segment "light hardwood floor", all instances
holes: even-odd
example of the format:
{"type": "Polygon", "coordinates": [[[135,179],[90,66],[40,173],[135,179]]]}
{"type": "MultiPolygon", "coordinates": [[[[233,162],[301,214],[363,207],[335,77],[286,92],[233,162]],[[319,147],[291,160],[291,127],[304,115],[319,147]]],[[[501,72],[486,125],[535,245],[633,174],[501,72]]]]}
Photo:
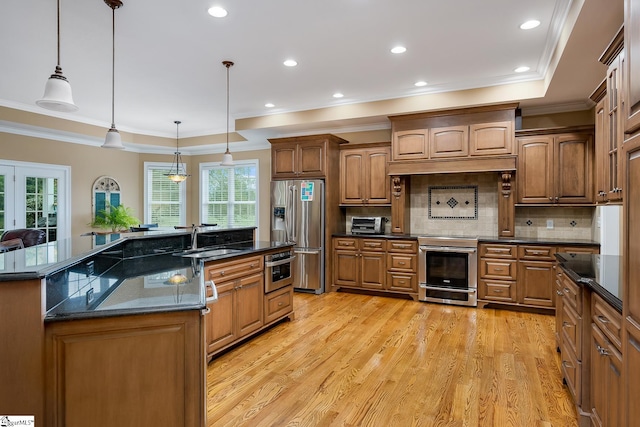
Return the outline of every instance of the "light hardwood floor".
{"type": "Polygon", "coordinates": [[[567,389],[563,386],[554,339],[554,316],[490,309],[465,308],[392,298],[334,292],[320,295],[296,293],[294,299],[295,321],[282,323],[241,346],[213,360],[207,370],[207,396],[208,426],[400,426],[551,426],[566,427],[577,426],[575,409],[567,389]]]}

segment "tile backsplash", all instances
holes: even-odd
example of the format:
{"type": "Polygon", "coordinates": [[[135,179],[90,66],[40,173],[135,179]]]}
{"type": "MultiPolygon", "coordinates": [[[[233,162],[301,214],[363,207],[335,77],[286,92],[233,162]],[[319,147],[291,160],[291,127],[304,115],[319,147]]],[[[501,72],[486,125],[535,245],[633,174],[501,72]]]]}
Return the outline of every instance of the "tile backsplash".
{"type": "Polygon", "coordinates": [[[564,208],[560,207],[516,207],[516,212],[515,231],[516,237],[528,238],[593,239],[593,228],[592,228],[594,208],[590,207],[564,208]],[[547,228],[548,222],[552,228],[547,228]]]}
{"type": "Polygon", "coordinates": [[[471,235],[497,235],[498,199],[497,174],[489,173],[468,173],[466,174],[450,174],[416,175],[411,177],[411,197],[410,204],[411,234],[431,234],[456,236],[471,235]]]}

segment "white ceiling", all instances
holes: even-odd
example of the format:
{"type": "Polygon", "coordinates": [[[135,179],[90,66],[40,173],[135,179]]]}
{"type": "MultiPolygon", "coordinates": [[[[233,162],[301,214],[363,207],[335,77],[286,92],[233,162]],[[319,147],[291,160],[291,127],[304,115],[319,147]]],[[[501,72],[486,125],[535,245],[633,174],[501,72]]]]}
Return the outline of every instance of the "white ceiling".
{"type": "MultiPolygon", "coordinates": [[[[458,0],[454,1],[434,0],[123,0],[124,6],[116,11],[115,122],[120,131],[167,137],[175,136],[174,120],[181,120],[180,134],[185,137],[225,133],[226,125],[226,70],[221,61],[232,60],[236,65],[230,69],[230,112],[232,120],[421,95],[550,78],[546,97],[523,101],[522,106],[587,105],[588,95],[605,75],[597,59],[622,22],[622,0],[458,0]],[[223,5],[229,12],[227,18],[215,19],[206,13],[213,4],[223,5]],[[518,26],[527,19],[537,19],[542,23],[538,28],[524,32],[518,26]],[[408,48],[405,54],[393,55],[389,50],[398,43],[408,48]],[[552,60],[556,47],[566,47],[556,67],[552,60]],[[289,69],[281,63],[288,58],[295,58],[299,65],[289,69]],[[512,70],[523,64],[532,69],[519,75],[512,70]],[[421,89],[412,85],[416,80],[426,80],[429,84],[421,89]],[[337,101],[331,95],[338,90],[346,95],[337,101]],[[579,16],[572,20],[569,10],[579,10],[579,16]],[[277,105],[273,109],[264,108],[266,101],[277,105]],[[562,29],[573,29],[570,38],[562,29]]],[[[61,0],[61,66],[71,85],[79,112],[62,114],[36,107],[34,101],[42,96],[45,82],[56,66],[56,0],[4,0],[0,24],[2,75],[0,82],[0,105],[105,127],[105,132],[111,121],[111,9],[101,0],[61,0]]],[[[353,123],[382,124],[380,118],[363,115],[352,121],[331,120],[332,128],[353,123]]],[[[247,134],[256,135],[261,129],[247,129],[247,134]]],[[[282,135],[291,130],[275,126],[282,135]]]]}

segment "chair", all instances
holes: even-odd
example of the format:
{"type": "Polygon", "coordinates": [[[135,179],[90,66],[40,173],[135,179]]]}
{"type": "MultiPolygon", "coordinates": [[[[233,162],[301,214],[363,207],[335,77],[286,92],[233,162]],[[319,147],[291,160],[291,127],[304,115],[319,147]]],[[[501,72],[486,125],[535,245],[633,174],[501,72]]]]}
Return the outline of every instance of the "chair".
{"type": "Polygon", "coordinates": [[[0,244],[5,247],[11,246],[11,248],[19,249],[19,240],[23,248],[45,243],[46,239],[46,234],[45,230],[39,229],[16,229],[14,230],[7,230],[0,237],[0,244]]]}

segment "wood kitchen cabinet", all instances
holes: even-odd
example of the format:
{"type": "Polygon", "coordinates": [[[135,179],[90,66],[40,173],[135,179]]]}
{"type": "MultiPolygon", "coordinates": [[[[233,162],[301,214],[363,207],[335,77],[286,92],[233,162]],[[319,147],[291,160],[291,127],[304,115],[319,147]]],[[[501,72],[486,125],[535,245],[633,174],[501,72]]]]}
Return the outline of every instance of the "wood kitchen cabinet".
{"type": "Polygon", "coordinates": [[[595,113],[595,201],[600,204],[613,203],[620,203],[623,197],[622,186],[621,151],[624,139],[623,106],[623,64],[624,60],[623,39],[623,27],[621,29],[601,56],[599,61],[608,66],[606,78],[598,89],[592,94],[591,99],[597,103],[595,113]]]}
{"type": "Polygon", "coordinates": [[[272,179],[298,179],[325,178],[327,174],[327,163],[337,160],[337,145],[348,142],[333,135],[317,135],[283,138],[269,139],[271,146],[272,179]]]}
{"type": "Polygon", "coordinates": [[[218,300],[208,304],[210,311],[206,316],[206,345],[209,358],[219,350],[232,344],[249,334],[263,327],[264,291],[263,256],[253,256],[221,263],[215,262],[210,265],[205,266],[205,280],[213,280],[218,292],[218,300]]]}
{"type": "Polygon", "coordinates": [[[392,146],[393,160],[404,160],[427,159],[429,156],[429,146],[428,142],[429,134],[427,129],[413,129],[411,130],[407,130],[394,132],[392,138],[392,146]]]}
{"type": "Polygon", "coordinates": [[[640,130],[640,0],[624,0],[624,33],[625,55],[623,67],[624,79],[624,132],[631,134],[640,130]]]}
{"type": "Polygon", "coordinates": [[[469,126],[469,155],[474,156],[505,155],[514,154],[514,125],[512,121],[498,121],[494,122],[473,124],[469,126]]]}
{"type": "Polygon", "coordinates": [[[518,164],[517,183],[518,203],[547,205],[560,204],[568,205],[593,203],[594,194],[593,185],[593,165],[594,159],[593,130],[562,133],[534,131],[522,131],[517,139],[518,151],[518,164]]]}
{"type": "Polygon", "coordinates": [[[391,154],[390,144],[386,143],[379,144],[358,144],[357,148],[346,148],[340,150],[340,204],[345,205],[387,205],[391,203],[390,177],[388,175],[388,164],[391,154]]]}
{"type": "Polygon", "coordinates": [[[400,239],[379,239],[359,237],[333,237],[333,243],[335,268],[333,278],[334,289],[347,288],[365,289],[393,293],[407,294],[417,301],[418,286],[417,281],[417,241],[400,239]]]}

